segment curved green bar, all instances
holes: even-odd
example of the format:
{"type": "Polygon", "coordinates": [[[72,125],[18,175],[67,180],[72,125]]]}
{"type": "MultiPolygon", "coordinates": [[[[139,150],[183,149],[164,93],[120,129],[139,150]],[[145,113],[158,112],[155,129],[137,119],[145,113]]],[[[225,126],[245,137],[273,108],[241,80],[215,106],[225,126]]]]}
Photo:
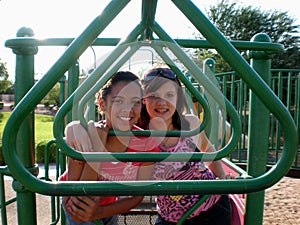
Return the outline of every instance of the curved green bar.
{"type": "MultiPolygon", "coordinates": [[[[232,129],[230,138],[229,143],[220,150],[212,154],[215,160],[221,159],[230,153],[234,148],[236,144],[239,140],[241,133],[241,123],[238,115],[232,104],[226,99],[220,91],[202,71],[198,67],[195,63],[190,60],[190,59],[183,51],[168,35],[156,22],[152,28],[161,39],[166,41],[162,42],[153,41],[153,48],[158,51],[156,45],[163,47],[168,47],[187,68],[189,71],[199,83],[206,87],[206,89],[221,107],[225,107],[232,120],[232,129]]],[[[193,94],[195,91],[194,87],[191,84],[184,76],[180,77],[185,85],[193,94]]],[[[203,126],[206,126],[206,122],[211,118],[204,117],[203,126]]],[[[165,56],[161,55],[166,62],[170,60],[165,54],[165,56]]],[[[204,104],[204,114],[205,110],[209,111],[204,104]]]]}
{"type": "MultiPolygon", "coordinates": [[[[50,195],[126,195],[189,194],[205,194],[248,193],[263,190],[273,185],[285,175],[293,161],[297,145],[297,136],[296,127],[291,116],[285,107],[265,83],[240,55],[237,51],[196,7],[189,0],[173,0],[174,4],[184,13],[201,33],[212,43],[216,49],[231,66],[241,75],[243,79],[266,106],[277,118],[282,126],[284,133],[284,151],[278,163],[270,170],[261,176],[254,178],[234,180],[192,181],[155,181],[113,182],[51,182],[39,180],[33,175],[23,166],[18,158],[16,151],[16,141],[19,125],[34,108],[64,73],[75,61],[86,48],[88,48],[108,24],[129,1],[121,1],[113,0],[100,16],[96,18],[86,30],[77,38],[73,41],[61,57],[45,75],[28,93],[20,102],[16,107],[8,121],[4,130],[3,137],[3,148],[6,161],[13,176],[27,188],[33,192],[50,195]]],[[[149,157],[149,161],[157,161],[156,157],[167,157],[171,160],[182,157],[184,155],[172,154],[172,158],[162,153],[152,154],[146,154],[141,155],[137,154],[134,156],[144,157],[149,157]]],[[[188,157],[199,159],[202,154],[189,155],[185,153],[188,157]]],[[[115,155],[125,159],[133,156],[129,154],[115,155]]],[[[69,156],[77,158],[83,157],[78,153],[74,153],[69,156]]],[[[62,130],[62,125],[57,125],[56,129],[62,130]]],[[[96,156],[92,156],[86,159],[92,161],[96,156]]],[[[112,154],[102,158],[116,156],[112,154]]]]}
{"type": "Polygon", "coordinates": [[[215,48],[222,56],[238,73],[251,89],[260,99],[264,104],[278,119],[283,129],[285,134],[283,155],[278,162],[267,174],[263,175],[263,179],[259,180],[257,184],[273,184],[280,180],[285,175],[293,161],[297,147],[297,135],[296,126],[289,112],[283,104],[260,77],[250,66],[240,54],[225,38],[203,14],[191,1],[185,0],[173,0],[174,3],[181,11],[194,25],[203,35],[207,39],[212,43],[214,43],[215,48]]]}

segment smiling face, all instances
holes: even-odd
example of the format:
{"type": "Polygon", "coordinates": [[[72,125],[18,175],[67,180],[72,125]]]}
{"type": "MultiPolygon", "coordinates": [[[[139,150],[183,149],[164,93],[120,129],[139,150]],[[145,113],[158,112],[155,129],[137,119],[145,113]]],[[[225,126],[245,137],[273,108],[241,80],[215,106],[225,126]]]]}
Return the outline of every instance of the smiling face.
{"type": "Polygon", "coordinates": [[[132,126],[136,124],[139,118],[141,109],[141,100],[142,96],[141,89],[136,82],[125,82],[121,81],[123,82],[119,82],[112,87],[111,92],[107,96],[105,101],[102,99],[99,100],[99,104],[103,112],[105,112],[107,125],[111,128],[122,131],[126,131],[131,130],[132,126]]]}
{"type": "Polygon", "coordinates": [[[176,84],[172,81],[167,81],[157,89],[154,91],[146,94],[146,99],[145,97],[144,103],[146,104],[146,108],[151,120],[158,118],[158,117],[164,121],[166,127],[169,127],[172,123],[172,117],[176,110],[176,106],[177,100],[178,97],[176,84]]]}

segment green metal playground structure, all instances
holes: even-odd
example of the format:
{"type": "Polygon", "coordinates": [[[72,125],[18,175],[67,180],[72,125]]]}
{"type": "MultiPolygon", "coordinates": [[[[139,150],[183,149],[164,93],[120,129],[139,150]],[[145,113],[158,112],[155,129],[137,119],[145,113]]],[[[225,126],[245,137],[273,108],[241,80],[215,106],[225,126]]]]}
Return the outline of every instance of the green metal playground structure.
{"type": "MultiPolygon", "coordinates": [[[[98,38],[101,33],[128,4],[130,0],[112,0],[98,17],[76,38],[34,39],[31,30],[20,29],[17,38],[6,41],[5,45],[13,50],[16,55],[15,107],[5,127],[2,140],[6,166],[0,167],[2,186],[3,184],[3,175],[13,176],[13,187],[16,193],[18,225],[36,224],[36,193],[56,199],[59,206],[59,196],[82,195],[143,195],[148,196],[162,194],[200,194],[204,195],[237,193],[246,195],[246,202],[244,224],[263,224],[264,190],[275,184],[288,172],[294,161],[298,143],[296,122],[299,127],[299,107],[293,118],[287,108],[271,89],[270,67],[272,55],[283,50],[283,46],[272,42],[266,34],[258,34],[249,41],[228,41],[190,0],[171,0],[174,4],[190,21],[207,40],[174,39],[168,35],[155,19],[157,0],[142,0],[142,13],[141,20],[125,39],[113,38],[98,38]],[[231,125],[230,140],[214,156],[207,153],[181,153],[169,157],[171,153],[140,153],[133,156],[129,153],[95,153],[89,154],[76,152],[67,145],[63,138],[63,132],[66,121],[81,120],[84,125],[86,120],[84,115],[85,109],[95,92],[106,83],[109,78],[127,62],[134,53],[143,47],[152,48],[178,76],[190,94],[196,98],[203,108],[204,116],[201,126],[195,130],[167,132],[167,136],[188,136],[193,135],[209,127],[213,127],[216,120],[216,109],[225,111],[231,125]],[[123,161],[142,161],[155,162],[163,160],[181,161],[187,157],[194,161],[205,160],[213,157],[217,160],[229,157],[235,163],[245,163],[245,171],[228,161],[230,166],[240,174],[239,179],[204,181],[139,181],[139,185],[131,185],[136,182],[120,182],[116,183],[102,182],[63,182],[49,180],[46,169],[46,179],[38,178],[38,168],[34,160],[34,109],[57,82],[63,83],[68,70],[68,98],[62,97],[64,103],[56,114],[53,129],[55,140],[48,143],[56,142],[60,158],[56,160],[61,173],[65,167],[65,155],[84,161],[107,161],[113,158],[123,161]],[[203,70],[191,61],[182,48],[213,48],[234,68],[234,72],[247,88],[249,99],[247,110],[249,121],[240,121],[243,111],[237,110],[238,105],[233,102],[241,102],[245,98],[229,99],[225,98],[227,81],[224,73],[217,86],[211,79],[206,67],[213,68],[213,61],[207,61],[203,70]],[[105,59],[86,79],[82,84],[78,86],[79,67],[77,60],[84,51],[91,46],[115,46],[114,50],[105,59]],[[66,50],[41,79],[34,85],[34,56],[38,51],[38,46],[67,46],[66,50]],[[280,134],[283,138],[281,150],[272,166],[266,171],[268,157],[270,124],[280,124],[280,134]],[[233,157],[246,123],[247,123],[248,144],[247,149],[247,160],[233,157]],[[238,50],[250,50],[251,65],[239,54],[238,50]],[[181,63],[195,84],[183,73],[177,62],[181,63]],[[199,84],[205,88],[206,97],[195,87],[199,84]],[[170,51],[177,58],[176,63],[169,55],[170,51]]],[[[1,194],[1,208],[2,224],[7,224],[5,206],[9,204],[1,194]]],[[[134,134],[161,136],[166,132],[151,131],[134,131],[134,134]]],[[[60,220],[59,211],[51,224],[56,224],[60,220]]],[[[110,135],[131,135],[126,133],[112,133],[110,135]]],[[[297,88],[299,89],[299,75],[297,75],[297,88]]],[[[186,217],[177,223],[182,224],[186,217]]],[[[236,84],[231,77],[232,86],[236,84]]],[[[299,97],[295,101],[299,106],[299,97]]],[[[233,86],[229,89],[234,92],[233,86]]],[[[60,222],[63,223],[63,214],[60,222]]]]}

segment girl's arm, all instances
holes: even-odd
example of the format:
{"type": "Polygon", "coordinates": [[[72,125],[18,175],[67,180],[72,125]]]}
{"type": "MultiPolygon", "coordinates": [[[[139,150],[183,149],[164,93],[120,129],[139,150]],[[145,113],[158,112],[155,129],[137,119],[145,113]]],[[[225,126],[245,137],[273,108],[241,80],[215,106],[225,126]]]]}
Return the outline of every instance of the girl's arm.
{"type": "MultiPolygon", "coordinates": [[[[96,128],[93,120],[88,123],[88,132],[80,123],[80,121],[72,121],[66,126],[65,131],[66,143],[71,147],[78,151],[83,152],[89,152],[95,150],[101,151],[99,150],[104,151],[104,147],[107,139],[108,129],[104,126],[96,128]]],[[[87,163],[70,158],[69,157],[68,164],[68,180],[74,181],[77,180],[97,180],[97,171],[100,163],[87,163]]]]}
{"type": "Polygon", "coordinates": [[[65,131],[66,143],[71,147],[78,151],[83,152],[89,152],[93,151],[92,144],[89,137],[87,130],[80,124],[80,121],[72,121],[65,127],[65,131]]]}
{"type": "MultiPolygon", "coordinates": [[[[86,222],[89,221],[103,218],[123,213],[127,212],[141,203],[143,199],[143,196],[127,196],[122,198],[115,202],[104,206],[99,206],[97,197],[71,197],[71,200],[66,207],[67,211],[71,216],[74,221],[82,222],[82,221],[86,222]]],[[[143,163],[138,172],[137,179],[140,180],[147,180],[151,179],[153,171],[154,163],[143,163]]]]}
{"type": "MultiPolygon", "coordinates": [[[[107,217],[127,212],[141,203],[143,199],[143,196],[126,196],[113,203],[107,205],[99,206],[98,197],[71,197],[70,200],[66,206],[66,209],[74,221],[81,222],[86,222],[107,217]]],[[[146,180],[152,178],[153,167],[153,163],[146,163],[139,168],[137,180],[146,180]]]]}
{"type": "MultiPolygon", "coordinates": [[[[71,147],[78,151],[86,151],[91,149],[91,143],[87,132],[82,125],[81,125],[79,121],[73,121],[68,124],[65,128],[65,139],[67,144],[71,147]]],[[[68,161],[68,180],[73,181],[80,180],[84,166],[84,162],[79,161],[71,158],[69,158],[68,161]]]]}
{"type": "MultiPolygon", "coordinates": [[[[92,147],[95,151],[104,152],[109,130],[108,127],[104,124],[101,125],[103,126],[99,126],[95,127],[95,125],[94,121],[90,121],[88,124],[88,134],[84,133],[84,135],[88,135],[88,136],[84,138],[88,139],[92,144],[92,147]]],[[[84,165],[80,178],[81,181],[94,181],[98,180],[98,171],[99,173],[100,162],[85,162],[84,165]]]]}
{"type": "MultiPolygon", "coordinates": [[[[214,152],[216,151],[215,147],[211,143],[207,137],[204,131],[203,131],[198,134],[192,137],[197,147],[200,151],[207,152],[214,152]]],[[[223,179],[227,178],[227,177],[223,169],[221,162],[218,160],[219,161],[206,162],[206,163],[209,168],[218,178],[223,179]]],[[[200,126],[200,121],[198,117],[194,115],[190,114],[189,114],[184,117],[188,120],[188,121],[190,125],[190,129],[195,129],[200,126]]]]}
{"type": "Polygon", "coordinates": [[[74,221],[81,222],[86,222],[111,216],[119,214],[124,213],[135,207],[143,200],[143,196],[135,196],[123,198],[113,203],[103,206],[99,206],[98,199],[97,197],[71,197],[71,198],[66,207],[66,209],[74,221]]]}

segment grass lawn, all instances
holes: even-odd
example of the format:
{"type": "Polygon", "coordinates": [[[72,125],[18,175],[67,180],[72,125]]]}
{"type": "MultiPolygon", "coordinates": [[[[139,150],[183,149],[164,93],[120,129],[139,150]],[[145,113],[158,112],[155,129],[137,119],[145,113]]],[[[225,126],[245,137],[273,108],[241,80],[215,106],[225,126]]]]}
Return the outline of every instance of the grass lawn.
{"type": "MultiPolygon", "coordinates": [[[[42,141],[48,141],[52,139],[53,139],[53,123],[54,117],[52,116],[45,115],[35,114],[35,142],[36,144],[42,141]]],[[[1,139],[2,141],[2,136],[5,125],[11,113],[12,112],[0,112],[3,116],[0,120],[0,131],[1,139]]]]}

